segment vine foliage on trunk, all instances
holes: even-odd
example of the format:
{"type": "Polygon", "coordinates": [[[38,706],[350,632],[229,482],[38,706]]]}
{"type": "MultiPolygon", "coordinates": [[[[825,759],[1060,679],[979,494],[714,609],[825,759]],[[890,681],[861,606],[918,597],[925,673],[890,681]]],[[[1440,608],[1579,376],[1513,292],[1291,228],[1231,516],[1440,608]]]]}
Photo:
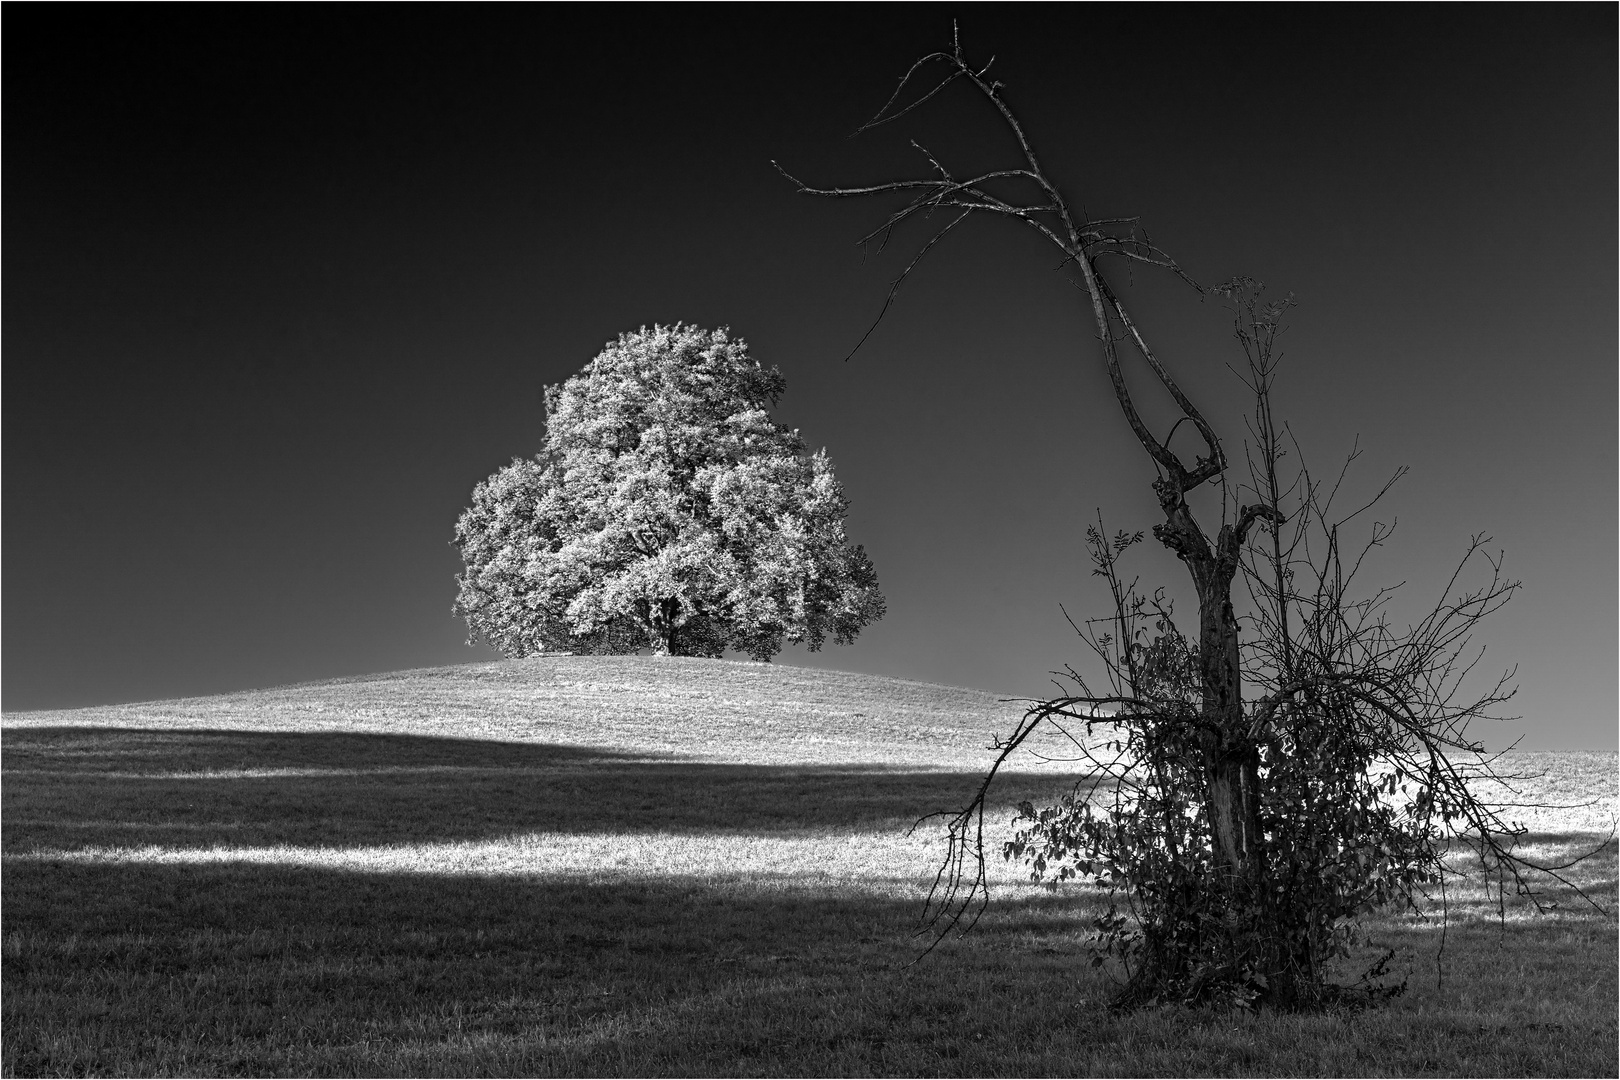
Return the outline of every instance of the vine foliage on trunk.
{"type": "Polygon", "coordinates": [[[1298,447],[1271,414],[1276,338],[1290,302],[1264,303],[1257,283],[1239,279],[1210,291],[1230,302],[1256,408],[1248,421],[1248,482],[1232,483],[1222,442],[1151,345],[1106,276],[1119,263],[1160,267],[1205,293],[1140,230],[1137,220],[1078,216],[1047,173],[988,67],[973,67],[958,43],[918,59],[865,130],[896,121],[959,82],[988,104],[1016,141],[1019,159],[1005,167],[959,177],[920,145],[927,171],[918,177],[853,187],[814,187],[792,178],[802,193],[835,198],[898,196],[906,201],[861,241],[887,243],[898,227],[947,214],[892,284],[879,321],[920,259],[975,213],[1009,218],[1054,245],[1083,295],[1118,406],[1157,475],[1151,486],[1162,517],[1152,535],[1185,564],[1197,602],[1197,632],[1183,635],[1162,592],[1146,598],[1122,580],[1117,561],[1144,536],[1087,531],[1093,567],[1110,585],[1114,612],[1081,632],[1103,663],[1107,685],[1092,686],[1071,668],[1074,693],[1034,704],[1011,735],[969,805],[949,818],[947,851],[929,897],[925,923],[936,936],[972,926],[986,902],[984,803],[997,769],[1043,725],[1068,735],[1093,777],[1056,807],[1023,806],[1007,857],[1026,859],[1037,878],[1095,880],[1113,900],[1098,926],[1101,943],[1128,971],[1118,1004],[1218,998],[1304,1008],[1344,996],[1327,978],[1332,961],[1347,954],[1359,917],[1390,903],[1415,904],[1445,880],[1447,854],[1459,843],[1522,892],[1538,870],[1561,878],[1562,866],[1535,866],[1515,847],[1522,832],[1474,794],[1481,779],[1506,779],[1466,728],[1511,697],[1511,671],[1474,694],[1461,685],[1478,662],[1471,632],[1517,590],[1480,537],[1472,542],[1458,572],[1483,561],[1487,580],[1469,589],[1456,574],[1425,617],[1400,630],[1388,618],[1393,589],[1353,594],[1362,560],[1389,537],[1379,523],[1353,551],[1341,547],[1341,532],[1365,507],[1335,518],[1338,484],[1321,488],[1299,464],[1298,447]],[[1128,358],[1166,392],[1182,416],[1161,440],[1136,409],[1124,368],[1128,358]],[[1188,494],[1212,481],[1220,486],[1220,524],[1207,531],[1187,502],[1188,494]],[[1170,448],[1170,437],[1183,422],[1196,432],[1203,449],[1190,464],[1170,448]],[[1238,581],[1246,598],[1241,619],[1232,597],[1238,581]]]}

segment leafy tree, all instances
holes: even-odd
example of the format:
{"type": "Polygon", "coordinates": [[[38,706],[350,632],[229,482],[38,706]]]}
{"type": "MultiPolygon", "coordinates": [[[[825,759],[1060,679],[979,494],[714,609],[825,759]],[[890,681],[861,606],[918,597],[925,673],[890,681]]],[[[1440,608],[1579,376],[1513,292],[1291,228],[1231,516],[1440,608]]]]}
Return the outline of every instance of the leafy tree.
{"type": "Polygon", "coordinates": [[[824,450],[809,456],[802,438],[769,416],[786,385],[778,369],[762,367],[725,328],[711,332],[680,324],[623,334],[580,373],[545,391],[546,441],[537,458],[517,459],[479,485],[457,525],[455,540],[466,566],[454,610],[468,621],[470,636],[513,658],[551,651],[626,653],[649,647],[657,655],[720,656],[727,647],[767,661],[789,640],[818,650],[828,636],[845,645],[886,610],[871,562],[861,547],[848,545],[843,524],[849,506],[824,450]]]}
{"type": "Polygon", "coordinates": [[[1457,577],[1426,616],[1400,631],[1387,619],[1391,590],[1352,592],[1362,557],[1389,537],[1375,524],[1365,546],[1347,551],[1340,530],[1359,512],[1335,516],[1336,487],[1321,488],[1302,467],[1285,476],[1283,428],[1271,417],[1274,347],[1286,304],[1261,304],[1257,285],[1239,280],[1211,291],[1199,288],[1163,250],[1145,239],[1135,219],[1087,219],[1044,170],[1002,87],[958,45],[923,56],[862,132],[901,118],[961,83],[999,119],[1016,148],[1014,160],[970,175],[960,176],[924,147],[925,171],[914,177],[852,187],[814,187],[794,179],[801,192],[835,199],[892,195],[905,199],[862,243],[890,237],[911,222],[944,218],[891,285],[883,312],[917,263],[960,223],[975,215],[1002,217],[1031,230],[1060,254],[1094,321],[1102,361],[1128,427],[1154,467],[1152,486],[1162,519],[1151,532],[1186,565],[1197,601],[1197,631],[1183,636],[1163,592],[1141,596],[1117,571],[1117,560],[1143,536],[1088,531],[1095,570],[1110,584],[1115,611],[1082,632],[1103,663],[1105,687],[1069,671],[1078,692],[1033,704],[967,807],[949,817],[949,847],[929,899],[928,915],[937,933],[971,926],[986,901],[983,818],[986,794],[1001,764],[1040,726],[1057,727],[1093,767],[1092,778],[1056,807],[1022,806],[1017,836],[1004,851],[1049,882],[1075,878],[1101,884],[1112,905],[1096,923],[1101,946],[1124,964],[1123,1006],[1163,1000],[1232,1000],[1292,1007],[1342,999],[1329,965],[1346,954],[1358,918],[1386,902],[1416,904],[1451,871],[1445,857],[1459,844],[1473,848],[1483,865],[1523,891],[1538,869],[1558,877],[1560,866],[1538,866],[1516,844],[1523,830],[1474,794],[1479,780],[1501,778],[1483,746],[1466,734],[1471,722],[1510,697],[1509,674],[1465,694],[1471,632],[1518,588],[1476,537],[1463,561],[1487,560],[1489,577],[1480,587],[1456,590],[1457,577]],[[1168,270],[1201,293],[1212,291],[1232,303],[1255,404],[1248,484],[1228,478],[1228,458],[1214,427],[1181,388],[1108,278],[1118,265],[1168,270]],[[1125,362],[1167,391],[1182,416],[1162,440],[1136,410],[1125,362]],[[1187,496],[1210,483],[1219,486],[1219,525],[1206,529],[1187,496]],[[1170,444],[1184,422],[1202,445],[1190,462],[1170,444]],[[1251,602],[1234,604],[1234,581],[1244,581],[1251,602]]]}

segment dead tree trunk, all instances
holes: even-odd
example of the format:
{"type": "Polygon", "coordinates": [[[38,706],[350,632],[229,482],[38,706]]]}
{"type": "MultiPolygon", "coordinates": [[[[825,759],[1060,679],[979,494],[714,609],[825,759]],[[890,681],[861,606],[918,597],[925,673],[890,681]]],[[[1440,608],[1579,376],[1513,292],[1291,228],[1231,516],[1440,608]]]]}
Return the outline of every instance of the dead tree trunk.
{"type": "Polygon", "coordinates": [[[1154,487],[1165,520],[1154,528],[1154,536],[1186,564],[1199,602],[1202,702],[1200,726],[1207,783],[1209,822],[1222,867],[1241,881],[1261,871],[1254,856],[1261,842],[1257,793],[1259,754],[1244,725],[1237,622],[1230,597],[1246,535],[1256,519],[1281,517],[1273,506],[1245,506],[1235,523],[1224,524],[1212,543],[1184,500],[1187,493],[1222,475],[1227,465],[1219,438],[1152,349],[1105,276],[1100,262],[1111,257],[1163,267],[1198,288],[1165,253],[1137,234],[1137,219],[1081,220],[1074,218],[1062,193],[1046,176],[1025,132],[999,92],[1001,85],[967,63],[958,43],[952,51],[929,54],[913,65],[888,103],[862,130],[895,120],[957,80],[965,81],[993,106],[1017,140],[1023,164],[959,180],[924,150],[934,176],[852,188],[814,188],[791,177],[803,193],[839,198],[901,193],[912,199],[862,242],[883,238],[915,215],[944,209],[956,215],[927,242],[890,288],[890,303],[904,279],[937,241],[973,212],[1003,215],[1030,227],[1062,252],[1064,264],[1075,267],[1087,298],[1114,393],[1128,426],[1159,472],[1154,487]],[[1133,402],[1120,357],[1121,342],[1136,353],[1198,433],[1207,451],[1189,467],[1144,424],[1133,402]],[[921,69],[937,62],[949,68],[945,78],[903,108],[894,105],[921,69]]]}
{"type": "Polygon", "coordinates": [[[1220,866],[1244,880],[1251,881],[1261,864],[1262,835],[1259,817],[1259,749],[1249,732],[1244,712],[1239,651],[1239,629],[1231,598],[1245,535],[1256,519],[1281,517],[1268,506],[1247,507],[1236,525],[1223,525],[1212,546],[1192,516],[1178,485],[1161,480],[1155,485],[1166,520],[1154,528],[1154,536],[1186,564],[1197,594],[1199,609],[1199,665],[1202,695],[1200,739],[1204,756],[1209,824],[1220,866]]]}
{"type": "MultiPolygon", "coordinates": [[[[867,128],[894,120],[961,80],[994,108],[1021,148],[1022,163],[960,180],[926,150],[927,176],[854,188],[798,188],[805,193],[842,198],[896,193],[909,201],[863,240],[883,239],[911,218],[942,209],[950,214],[892,284],[884,312],[909,273],[938,241],[973,213],[999,214],[1030,228],[1060,251],[1084,292],[1117,404],[1157,474],[1152,486],[1163,516],[1153,535],[1185,564],[1199,603],[1197,646],[1182,637],[1165,606],[1137,595],[1114,573],[1115,559],[1142,536],[1086,530],[1093,561],[1112,589],[1115,611],[1106,633],[1080,632],[1108,668],[1112,694],[1098,696],[1070,669],[1081,694],[1035,703],[1007,738],[970,804],[949,817],[948,846],[923,914],[938,942],[949,929],[970,927],[987,902],[984,817],[987,790],[1004,763],[1043,721],[1109,730],[1102,756],[1076,737],[1080,755],[1096,768],[1091,786],[1054,808],[1019,807],[1023,829],[1004,849],[1050,880],[1089,875],[1110,895],[1110,909],[1095,922],[1101,947],[1125,961],[1130,978],[1114,1002],[1125,1007],[1163,1000],[1263,1001],[1286,1008],[1398,993],[1400,986],[1332,987],[1324,981],[1327,962],[1344,955],[1358,919],[1381,904],[1408,902],[1448,871],[1445,859],[1458,840],[1523,891],[1532,870],[1567,884],[1562,865],[1535,864],[1513,850],[1521,834],[1469,788],[1473,779],[1501,779],[1465,725],[1511,697],[1510,671],[1477,698],[1460,697],[1459,681],[1479,659],[1469,654],[1469,633],[1517,589],[1488,554],[1490,583],[1442,602],[1404,634],[1393,631],[1379,610],[1387,589],[1362,602],[1345,591],[1360,561],[1340,559],[1336,524],[1302,466],[1291,487],[1290,518],[1280,508],[1278,431],[1270,416],[1271,345],[1284,306],[1238,300],[1238,335],[1249,358],[1261,462],[1248,462],[1258,503],[1242,507],[1222,496],[1219,529],[1205,531],[1188,505],[1188,493],[1223,475],[1227,465],[1220,441],[1136,326],[1103,271],[1109,257],[1161,267],[1189,281],[1172,259],[1137,233],[1135,219],[1076,220],[986,70],[969,67],[959,46],[918,60],[867,128]],[[1175,403],[1182,417],[1161,440],[1138,415],[1120,353],[1131,351],[1175,403]],[[1253,634],[1241,643],[1232,590],[1240,572],[1250,590],[1253,634]],[[1169,447],[1181,421],[1196,430],[1205,450],[1189,465],[1169,447]],[[933,64],[945,77],[896,108],[919,72],[933,64]],[[1315,562],[1301,546],[1307,527],[1325,532],[1326,550],[1315,562]],[[1262,519],[1272,526],[1271,550],[1262,556],[1247,534],[1262,519]],[[1148,642],[1142,623],[1151,617],[1162,634],[1148,642]],[[1113,784],[1098,807],[1099,776],[1113,784]],[[1254,700],[1244,703],[1245,662],[1254,700]]],[[[1240,279],[1214,290],[1231,298],[1255,286],[1240,279]]],[[[1375,525],[1368,551],[1389,533],[1375,525]]],[[[1377,980],[1382,961],[1363,977],[1377,980]]]]}

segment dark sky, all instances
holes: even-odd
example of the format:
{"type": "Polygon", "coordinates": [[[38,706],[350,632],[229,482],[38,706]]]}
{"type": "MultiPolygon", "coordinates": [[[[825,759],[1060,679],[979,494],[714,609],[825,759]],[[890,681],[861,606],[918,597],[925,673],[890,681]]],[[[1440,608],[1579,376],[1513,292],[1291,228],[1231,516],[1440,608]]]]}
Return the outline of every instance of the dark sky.
{"type": "MultiPolygon", "coordinates": [[[[1100,509],[1110,529],[1153,524],[1152,472],[1111,399],[1082,302],[1049,251],[998,221],[975,222],[932,253],[861,353],[844,363],[921,233],[864,262],[854,244],[883,208],[798,197],[769,162],[824,183],[885,179],[919,167],[909,136],[965,167],[1000,160],[1005,138],[968,96],[944,95],[912,124],[849,139],[917,55],[948,43],[954,15],[972,56],[990,57],[1051,172],[1093,216],[1134,214],[1202,282],[1249,274],[1296,298],[1277,401],[1319,472],[1332,472],[1360,434],[1350,489],[1370,492],[1400,464],[1413,468],[1375,515],[1400,527],[1363,573],[1432,601],[1472,533],[1490,533],[1524,593],[1483,635],[1489,668],[1517,664],[1523,724],[1488,737],[1543,748],[1616,746],[1616,16],[1614,7],[945,7],[100,7],[8,6],[4,42],[4,708],[14,710],[179,696],[479,658],[450,612],[459,560],[447,540],[475,482],[541,442],[543,385],[567,378],[621,331],[677,320],[730,327],[789,380],[780,416],[830,453],[853,504],[849,531],[874,557],[891,613],[851,647],[780,659],[1030,695],[1082,651],[1060,612],[1101,613],[1102,597],[1082,558],[1083,527],[1100,509]]],[[[1231,443],[1241,446],[1242,391],[1224,365],[1239,358],[1219,307],[1142,274],[1127,291],[1170,364],[1231,443]]],[[[1135,569],[1185,596],[1181,566],[1145,544],[1135,569]]]]}

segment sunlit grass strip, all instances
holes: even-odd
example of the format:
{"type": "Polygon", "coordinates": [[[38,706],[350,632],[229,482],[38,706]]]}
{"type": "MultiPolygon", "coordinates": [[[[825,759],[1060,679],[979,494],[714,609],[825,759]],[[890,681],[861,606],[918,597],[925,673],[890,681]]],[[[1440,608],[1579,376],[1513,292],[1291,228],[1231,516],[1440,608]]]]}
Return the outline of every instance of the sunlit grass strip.
{"type": "MultiPolygon", "coordinates": [[[[631,832],[585,834],[530,832],[488,841],[314,846],[295,845],[179,847],[170,845],[98,846],[7,854],[3,862],[128,866],[262,866],[385,875],[468,876],[566,880],[593,884],[703,882],[766,891],[798,888],[921,900],[939,864],[938,837],[871,832],[764,836],[722,832],[692,834],[631,832]]],[[[1514,896],[1503,905],[1476,868],[1460,857],[1451,865],[1464,876],[1447,886],[1451,918],[1482,915],[1518,922],[1538,918],[1534,905],[1514,896]]],[[[1618,901],[1613,843],[1601,849],[1582,875],[1591,899],[1611,907],[1618,901]]],[[[1574,853],[1599,847],[1594,836],[1587,835],[1527,843],[1527,854],[1549,862],[1565,861],[1574,853]]],[[[1035,888],[1022,864],[992,858],[988,881],[1003,897],[1035,888]]],[[[1544,899],[1553,907],[1587,907],[1565,891],[1550,888],[1544,899]]],[[[1054,890],[1067,896],[1088,890],[1084,883],[1069,883],[1054,890]]],[[[1442,916],[1437,905],[1417,921],[1433,922],[1442,916]]],[[[1384,918],[1405,921],[1413,916],[1392,909],[1384,918]]],[[[1002,827],[988,839],[997,844],[1012,830],[1002,827]]]]}
{"type": "MultiPolygon", "coordinates": [[[[40,778],[88,781],[129,780],[136,781],[218,781],[284,779],[336,779],[358,777],[426,776],[499,777],[542,777],[556,775],[556,767],[517,767],[442,765],[387,765],[383,766],[350,768],[334,766],[183,770],[99,770],[30,768],[23,772],[8,770],[4,774],[40,778]]],[[[600,764],[620,766],[642,764],[667,764],[668,758],[640,757],[593,758],[586,756],[570,760],[569,765],[576,768],[600,764]]]]}
{"type": "MultiPolygon", "coordinates": [[[[393,874],[561,877],[599,883],[684,880],[745,882],[769,888],[800,886],[922,898],[938,864],[938,837],[889,833],[846,833],[766,836],[719,832],[698,834],[629,832],[580,834],[533,832],[488,841],[316,846],[295,845],[179,847],[170,845],[96,846],[6,854],[4,862],[172,866],[237,864],[306,868],[359,873],[393,874]]],[[[1028,875],[1020,867],[997,860],[995,882],[1006,887],[1025,883],[1028,875]]]]}

